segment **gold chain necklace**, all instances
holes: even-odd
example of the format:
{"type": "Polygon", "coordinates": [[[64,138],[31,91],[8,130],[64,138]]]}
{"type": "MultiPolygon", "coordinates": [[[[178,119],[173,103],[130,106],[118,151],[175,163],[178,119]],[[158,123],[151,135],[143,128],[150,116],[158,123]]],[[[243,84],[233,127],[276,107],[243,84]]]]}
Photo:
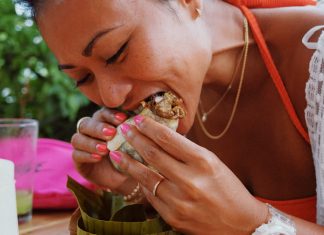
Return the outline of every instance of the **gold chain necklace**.
{"type": "MultiPolygon", "coordinates": [[[[211,139],[217,140],[224,136],[228,130],[232,122],[237,109],[238,103],[240,96],[242,88],[245,73],[248,53],[249,45],[249,30],[248,23],[246,18],[244,18],[244,45],[241,58],[242,58],[243,58],[242,68],[238,89],[232,111],[229,119],[224,129],[220,134],[216,135],[212,135],[205,127],[203,123],[207,120],[207,116],[214,110],[215,110],[224,98],[229,91],[232,85],[234,79],[233,77],[227,89],[222,96],[214,106],[207,112],[203,112],[201,109],[202,115],[200,113],[198,109],[197,114],[197,118],[200,125],[205,135],[211,139]]],[[[237,66],[234,73],[234,78],[235,76],[239,66],[237,66]]],[[[239,65],[240,63],[241,65],[242,60],[240,59],[239,65]]],[[[201,101],[200,103],[200,108],[201,106],[201,101]]]]}
{"type": "Polygon", "coordinates": [[[224,93],[222,95],[214,105],[213,107],[208,110],[210,111],[205,112],[202,105],[201,98],[199,101],[199,105],[200,111],[202,114],[202,118],[201,116],[202,122],[206,122],[209,114],[213,112],[219,105],[223,100],[231,89],[234,81],[237,75],[239,69],[242,62],[243,57],[244,53],[244,47],[240,55],[240,57],[232,75],[231,81],[230,82],[224,93]]]}

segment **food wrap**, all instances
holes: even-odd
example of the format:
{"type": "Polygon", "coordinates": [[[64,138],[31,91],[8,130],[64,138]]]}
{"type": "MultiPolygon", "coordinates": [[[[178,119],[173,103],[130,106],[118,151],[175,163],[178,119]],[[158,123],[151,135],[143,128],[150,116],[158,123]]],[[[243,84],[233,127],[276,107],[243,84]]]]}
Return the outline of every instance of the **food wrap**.
{"type": "MultiPolygon", "coordinates": [[[[160,93],[152,96],[146,101],[142,101],[140,106],[135,113],[141,115],[149,117],[158,122],[166,126],[175,131],[177,128],[179,123],[179,119],[185,117],[185,111],[181,106],[183,101],[171,92],[166,92],[164,93],[160,93]]],[[[112,140],[107,142],[107,146],[110,151],[115,151],[117,150],[128,154],[136,160],[140,162],[145,164],[144,160],[136,150],[127,142],[122,133],[121,129],[121,125],[118,125],[116,134],[112,140]]],[[[134,116],[132,116],[124,122],[135,126],[134,116]]],[[[114,166],[117,170],[120,170],[117,164],[111,161],[114,166]]]]}

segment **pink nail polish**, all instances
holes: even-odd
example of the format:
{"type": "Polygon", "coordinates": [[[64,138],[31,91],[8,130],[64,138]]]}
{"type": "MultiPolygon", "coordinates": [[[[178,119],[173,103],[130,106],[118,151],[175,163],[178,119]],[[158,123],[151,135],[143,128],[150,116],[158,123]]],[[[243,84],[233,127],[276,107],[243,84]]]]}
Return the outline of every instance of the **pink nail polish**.
{"type": "Polygon", "coordinates": [[[128,123],[124,123],[120,126],[122,134],[124,135],[128,134],[127,133],[130,129],[130,125],[126,124],[128,123]]]}
{"type": "Polygon", "coordinates": [[[108,150],[106,145],[102,144],[98,144],[97,143],[96,148],[99,152],[107,152],[107,150],[108,150]]]}
{"type": "Polygon", "coordinates": [[[122,122],[126,120],[127,116],[125,113],[118,112],[120,113],[116,113],[114,116],[118,121],[122,122]]]}
{"type": "Polygon", "coordinates": [[[119,164],[121,162],[122,158],[121,154],[119,152],[115,151],[111,151],[110,154],[109,153],[111,159],[115,162],[119,164]]]}
{"type": "Polygon", "coordinates": [[[141,115],[138,115],[134,117],[134,121],[137,126],[139,126],[142,122],[144,119],[145,118],[141,115]]]}
{"type": "Polygon", "coordinates": [[[114,136],[116,132],[116,129],[114,128],[103,128],[103,130],[102,131],[105,136],[114,136]]]}
{"type": "Polygon", "coordinates": [[[103,157],[97,154],[91,154],[91,157],[96,160],[101,160],[102,158],[103,157]]]}

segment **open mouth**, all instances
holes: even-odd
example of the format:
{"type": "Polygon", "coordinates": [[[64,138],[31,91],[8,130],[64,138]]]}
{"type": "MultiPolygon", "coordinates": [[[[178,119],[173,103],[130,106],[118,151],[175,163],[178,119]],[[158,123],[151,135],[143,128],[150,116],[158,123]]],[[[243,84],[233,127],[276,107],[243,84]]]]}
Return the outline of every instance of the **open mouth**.
{"type": "Polygon", "coordinates": [[[159,116],[163,118],[171,119],[175,119],[182,118],[185,116],[185,112],[183,108],[183,103],[182,99],[177,97],[173,92],[169,91],[159,91],[157,92],[152,94],[147,97],[139,103],[135,109],[131,110],[126,110],[120,109],[120,111],[126,112],[130,117],[134,116],[142,112],[143,109],[146,108],[150,109],[154,114],[159,116]]]}
{"type": "Polygon", "coordinates": [[[144,102],[141,102],[141,107],[150,109],[153,113],[154,114],[159,116],[160,117],[168,119],[177,119],[182,118],[185,116],[185,112],[183,108],[183,103],[182,99],[177,97],[174,93],[173,93],[169,91],[167,92],[160,92],[150,97],[148,102],[142,101],[144,102]]]}

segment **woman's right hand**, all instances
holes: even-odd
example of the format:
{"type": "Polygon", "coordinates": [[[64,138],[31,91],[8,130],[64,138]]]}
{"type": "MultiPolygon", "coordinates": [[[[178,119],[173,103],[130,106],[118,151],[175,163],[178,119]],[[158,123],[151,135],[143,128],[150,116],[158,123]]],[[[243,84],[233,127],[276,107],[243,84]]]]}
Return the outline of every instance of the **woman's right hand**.
{"type": "Polygon", "coordinates": [[[94,113],[93,117],[84,118],[79,125],[78,132],[73,135],[71,141],[72,145],[74,148],[73,155],[73,159],[77,169],[82,176],[99,186],[111,189],[111,190],[121,193],[129,191],[125,189],[121,189],[121,185],[125,184],[131,184],[133,180],[117,171],[112,165],[108,156],[109,151],[107,147],[106,143],[113,138],[116,133],[115,127],[127,119],[126,114],[116,111],[103,108],[94,113]]]}

